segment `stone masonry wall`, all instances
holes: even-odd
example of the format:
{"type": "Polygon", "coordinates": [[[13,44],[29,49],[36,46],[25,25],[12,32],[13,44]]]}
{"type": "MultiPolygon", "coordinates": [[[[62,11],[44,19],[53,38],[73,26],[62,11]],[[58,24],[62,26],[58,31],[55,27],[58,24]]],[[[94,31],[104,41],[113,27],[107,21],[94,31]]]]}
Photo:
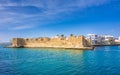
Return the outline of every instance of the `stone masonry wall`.
{"type": "Polygon", "coordinates": [[[68,48],[78,48],[87,47],[91,47],[90,41],[89,40],[84,38],[84,36],[76,36],[78,37],[74,36],[73,36],[66,38],[62,37],[56,38],[45,38],[47,37],[43,38],[33,38],[35,39],[31,38],[13,38],[12,42],[12,46],[15,47],[60,47],[65,48],[63,47],[68,48]]]}

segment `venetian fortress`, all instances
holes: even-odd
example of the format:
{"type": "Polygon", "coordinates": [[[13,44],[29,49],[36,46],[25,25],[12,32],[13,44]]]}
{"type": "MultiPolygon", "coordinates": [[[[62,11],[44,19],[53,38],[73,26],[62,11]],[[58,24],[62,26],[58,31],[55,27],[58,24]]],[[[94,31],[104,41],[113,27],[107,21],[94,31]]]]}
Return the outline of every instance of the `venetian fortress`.
{"type": "Polygon", "coordinates": [[[48,37],[33,38],[13,38],[12,41],[12,46],[10,47],[15,47],[16,48],[20,47],[35,48],[55,48],[70,49],[93,49],[92,45],[91,44],[90,39],[85,39],[85,37],[81,35],[82,36],[71,36],[67,37],[67,38],[63,36],[59,37],[48,38],[48,37]]]}

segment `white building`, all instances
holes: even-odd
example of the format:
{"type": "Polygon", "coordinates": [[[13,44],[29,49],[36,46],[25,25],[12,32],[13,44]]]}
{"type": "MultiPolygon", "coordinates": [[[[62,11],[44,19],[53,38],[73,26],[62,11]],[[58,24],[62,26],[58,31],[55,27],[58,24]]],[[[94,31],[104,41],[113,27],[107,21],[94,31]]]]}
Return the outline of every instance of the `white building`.
{"type": "Polygon", "coordinates": [[[105,41],[105,45],[109,45],[114,44],[115,38],[114,40],[114,36],[108,35],[104,35],[105,41]]]}
{"type": "Polygon", "coordinates": [[[120,37],[119,35],[118,39],[115,39],[115,44],[120,44],[120,37]]]}
{"type": "Polygon", "coordinates": [[[118,39],[120,42],[120,35],[118,39]]]}
{"type": "Polygon", "coordinates": [[[88,34],[87,37],[88,38],[91,40],[91,44],[93,45],[97,45],[98,35],[94,34],[88,34]]]}
{"type": "Polygon", "coordinates": [[[94,34],[88,34],[87,37],[88,38],[91,40],[91,44],[94,45],[109,45],[114,44],[114,36],[108,35],[102,35],[102,36],[94,34]]]}
{"type": "Polygon", "coordinates": [[[95,34],[88,34],[87,37],[92,40],[98,40],[99,36],[95,34]]]}
{"type": "Polygon", "coordinates": [[[114,40],[114,36],[108,35],[106,35],[104,36],[106,41],[109,40],[114,40]]]}

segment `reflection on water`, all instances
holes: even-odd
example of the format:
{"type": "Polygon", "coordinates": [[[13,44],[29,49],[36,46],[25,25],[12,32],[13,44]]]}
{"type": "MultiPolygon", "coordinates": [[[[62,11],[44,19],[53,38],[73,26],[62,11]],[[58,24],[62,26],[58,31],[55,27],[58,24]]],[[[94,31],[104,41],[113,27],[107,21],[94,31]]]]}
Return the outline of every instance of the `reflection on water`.
{"type": "Polygon", "coordinates": [[[111,46],[113,47],[108,46],[104,46],[102,47],[98,47],[94,49],[96,50],[72,50],[48,49],[30,48],[5,48],[1,47],[0,50],[0,74],[7,75],[24,74],[24,75],[28,74],[33,75],[39,74],[44,75],[42,74],[47,75],[51,74],[53,75],[60,74],[65,75],[77,75],[75,74],[84,75],[108,75],[112,74],[117,75],[115,74],[120,74],[120,53],[120,47],[118,46],[111,46]],[[107,50],[109,51],[106,51],[107,50]]]}
{"type": "Polygon", "coordinates": [[[107,51],[111,50],[110,49],[110,46],[106,46],[105,49],[107,51]]]}

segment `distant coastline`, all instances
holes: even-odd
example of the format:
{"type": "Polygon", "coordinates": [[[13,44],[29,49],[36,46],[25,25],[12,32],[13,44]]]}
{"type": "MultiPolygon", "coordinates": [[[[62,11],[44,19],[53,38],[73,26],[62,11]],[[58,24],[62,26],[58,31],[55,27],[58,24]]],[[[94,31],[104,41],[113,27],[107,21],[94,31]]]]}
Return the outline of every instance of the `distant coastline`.
{"type": "Polygon", "coordinates": [[[72,33],[69,37],[65,37],[64,35],[59,35],[61,36],[58,35],[54,37],[50,38],[46,37],[34,38],[13,38],[12,41],[12,45],[7,46],[7,47],[12,48],[47,48],[62,49],[70,49],[85,50],[92,50],[95,48],[93,47],[102,46],[115,46],[120,45],[120,38],[117,39],[117,40],[113,38],[115,37],[108,35],[101,36],[93,34],[88,34],[88,36],[86,37],[82,35],[78,36],[74,36],[72,33]]]}

